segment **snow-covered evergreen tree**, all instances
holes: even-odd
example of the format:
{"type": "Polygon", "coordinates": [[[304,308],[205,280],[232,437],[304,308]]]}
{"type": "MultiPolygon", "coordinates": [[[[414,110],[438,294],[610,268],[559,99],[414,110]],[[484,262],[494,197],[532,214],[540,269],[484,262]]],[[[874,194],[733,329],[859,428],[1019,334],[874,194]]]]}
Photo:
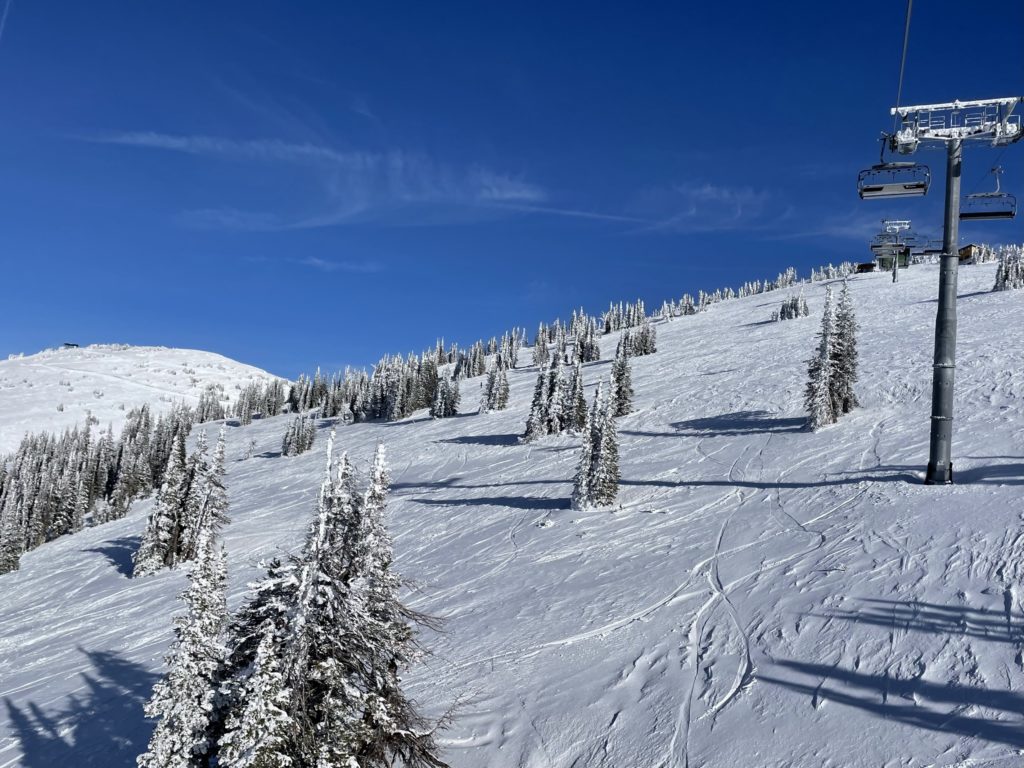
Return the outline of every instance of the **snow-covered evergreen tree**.
{"type": "Polygon", "coordinates": [[[25,533],[24,524],[12,490],[7,497],[0,497],[0,574],[7,573],[18,569],[21,555],[24,550],[25,533]]]}
{"type": "Polygon", "coordinates": [[[566,417],[565,428],[577,432],[583,432],[587,427],[587,404],[583,381],[581,362],[578,358],[573,368],[572,378],[569,383],[565,406],[565,413],[566,417]]]}
{"type": "Polygon", "coordinates": [[[832,394],[833,375],[832,368],[836,353],[835,315],[831,287],[827,287],[822,315],[822,322],[818,337],[819,342],[817,352],[808,365],[808,381],[805,393],[805,405],[808,415],[808,427],[813,430],[834,423],[836,419],[832,394]]]}
{"type": "Polygon", "coordinates": [[[291,695],[281,668],[282,644],[298,583],[294,565],[283,565],[276,558],[268,564],[266,578],[249,586],[253,594],[230,623],[227,634],[228,651],[218,708],[219,728],[218,766],[226,768],[283,768],[294,765],[290,756],[289,735],[293,721],[289,714],[291,695]]]}
{"type": "Polygon", "coordinates": [[[588,420],[588,428],[584,431],[583,442],[574,482],[572,505],[574,509],[581,510],[613,504],[617,496],[619,482],[618,445],[613,411],[614,383],[607,398],[601,386],[597,389],[588,420]]]}
{"type": "Polygon", "coordinates": [[[485,412],[505,409],[508,405],[509,387],[506,370],[502,362],[502,356],[499,352],[492,361],[481,396],[480,411],[485,412]]]}
{"type": "Polygon", "coordinates": [[[588,318],[579,324],[580,329],[576,338],[576,352],[575,356],[577,360],[585,363],[597,361],[601,359],[600,347],[597,337],[597,321],[593,318],[588,318]]]}
{"type": "Polygon", "coordinates": [[[430,409],[430,415],[434,418],[444,418],[457,415],[461,397],[459,382],[443,377],[438,382],[435,397],[430,409]]]}
{"type": "Polygon", "coordinates": [[[207,525],[200,537],[200,551],[195,566],[189,576],[189,583],[182,597],[188,611],[175,621],[176,640],[167,657],[168,670],[164,678],[155,686],[153,695],[145,709],[146,716],[158,719],[146,752],[138,758],[139,768],[197,768],[207,765],[215,748],[212,731],[217,692],[225,653],[221,637],[226,615],[225,596],[225,556],[207,525]]]}
{"type": "Polygon", "coordinates": [[[993,290],[998,291],[1024,288],[1024,247],[1018,246],[1002,246],[993,254],[992,258],[998,258],[995,281],[993,290]]]}
{"type": "Polygon", "coordinates": [[[525,433],[521,438],[521,442],[531,442],[548,434],[547,427],[549,422],[548,415],[548,390],[550,374],[547,365],[543,364],[539,369],[530,410],[527,421],[525,433]]]}
{"type": "Polygon", "coordinates": [[[614,503],[617,497],[620,479],[618,443],[612,403],[616,395],[614,382],[610,386],[609,397],[599,404],[597,415],[599,424],[598,431],[593,437],[596,453],[590,485],[592,503],[600,506],[606,506],[614,503]]]}
{"type": "Polygon", "coordinates": [[[656,335],[656,330],[646,318],[639,324],[640,328],[630,335],[632,345],[629,351],[631,356],[641,356],[650,354],[654,354],[657,350],[656,335]]]}
{"type": "Polygon", "coordinates": [[[628,345],[620,339],[612,366],[611,376],[612,380],[612,412],[615,417],[623,416],[631,412],[633,393],[628,345]]]}
{"type": "Polygon", "coordinates": [[[593,496],[591,486],[595,456],[594,433],[592,426],[599,417],[597,411],[597,396],[591,408],[589,418],[585,420],[584,428],[581,430],[582,442],[574,480],[571,501],[571,508],[578,511],[588,510],[593,504],[593,496]]]}
{"type": "Polygon", "coordinates": [[[857,380],[857,352],[856,341],[857,325],[848,283],[845,279],[835,314],[835,340],[831,370],[830,392],[832,401],[832,409],[836,417],[849,412],[859,405],[853,386],[857,380]]]}
{"type": "Polygon", "coordinates": [[[546,434],[559,434],[566,426],[567,421],[566,404],[566,388],[562,364],[556,363],[550,367],[546,393],[547,405],[546,409],[547,417],[546,434]]]}
{"type": "Polygon", "coordinates": [[[239,706],[228,714],[224,726],[224,734],[218,742],[217,768],[290,768],[295,765],[288,753],[287,744],[288,731],[293,722],[287,711],[290,690],[285,685],[276,653],[276,639],[272,625],[263,627],[254,657],[235,693],[239,706]]]}
{"type": "Polygon", "coordinates": [[[307,451],[312,447],[315,441],[316,429],[315,420],[311,414],[296,416],[290,424],[282,441],[282,455],[289,456],[298,455],[307,451]]]}
{"type": "Polygon", "coordinates": [[[221,716],[222,732],[217,766],[255,768],[294,766],[382,768],[398,764],[409,766],[441,766],[429,727],[400,689],[400,671],[418,657],[407,609],[397,600],[400,580],[391,567],[391,543],[384,518],[389,482],[383,447],[376,451],[366,492],[358,494],[349,460],[343,455],[332,474],[333,434],[328,443],[328,465],[317,503],[317,512],[301,554],[285,567],[275,563],[232,625],[221,716]]]}
{"type": "Polygon", "coordinates": [[[148,519],[139,548],[133,558],[133,576],[147,575],[165,567],[172,567],[181,562],[196,559],[200,553],[200,540],[208,528],[214,537],[228,521],[226,491],[224,487],[224,432],[222,428],[213,461],[209,462],[204,432],[199,434],[196,451],[186,457],[183,432],[179,432],[175,440],[170,462],[151,514],[148,519]]]}
{"type": "Polygon", "coordinates": [[[543,367],[549,363],[550,355],[548,348],[548,341],[547,332],[543,325],[541,325],[536,336],[533,348],[533,364],[539,367],[543,367]]]}
{"type": "Polygon", "coordinates": [[[133,576],[147,575],[165,567],[173,566],[178,562],[184,531],[185,516],[192,480],[185,451],[183,434],[176,437],[170,463],[164,477],[164,483],[157,495],[153,510],[148,519],[141,543],[133,558],[133,576]]]}
{"type": "Polygon", "coordinates": [[[797,296],[791,296],[783,301],[780,310],[773,313],[772,320],[785,320],[796,319],[809,315],[809,308],[802,292],[797,296]]]}
{"type": "Polygon", "coordinates": [[[386,522],[386,503],[390,482],[383,446],[378,446],[371,466],[368,488],[362,498],[358,518],[359,522],[351,555],[353,569],[350,583],[353,593],[361,593],[368,619],[364,635],[367,640],[364,675],[364,714],[360,726],[370,728],[360,752],[361,765],[383,767],[394,765],[396,759],[406,766],[444,766],[436,756],[437,748],[428,724],[401,690],[400,671],[421,657],[408,618],[409,612],[400,602],[398,592],[401,581],[392,568],[392,545],[386,522]]]}

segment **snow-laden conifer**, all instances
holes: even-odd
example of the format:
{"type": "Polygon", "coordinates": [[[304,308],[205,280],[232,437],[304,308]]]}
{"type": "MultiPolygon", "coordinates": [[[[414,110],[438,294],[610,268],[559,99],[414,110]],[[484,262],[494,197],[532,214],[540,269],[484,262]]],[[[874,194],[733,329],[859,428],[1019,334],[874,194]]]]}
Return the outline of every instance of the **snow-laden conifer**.
{"type": "Polygon", "coordinates": [[[620,339],[612,366],[611,376],[612,380],[612,412],[615,417],[623,416],[631,412],[633,393],[628,345],[620,339]]]}
{"type": "Polygon", "coordinates": [[[316,429],[315,421],[312,414],[307,414],[294,417],[287,429],[282,441],[282,455],[289,456],[298,455],[307,451],[312,447],[315,441],[316,429]]]}
{"type": "Polygon", "coordinates": [[[532,356],[533,364],[539,367],[543,367],[549,363],[550,356],[548,345],[547,333],[542,324],[536,336],[532,351],[532,356]]]}
{"type": "Polygon", "coordinates": [[[361,765],[385,767],[398,763],[407,766],[444,766],[436,756],[437,748],[429,725],[401,689],[401,671],[421,657],[409,619],[410,611],[401,604],[398,593],[401,580],[392,568],[392,545],[386,522],[386,504],[390,481],[383,446],[378,446],[371,466],[368,489],[362,497],[351,560],[353,568],[350,584],[354,601],[363,604],[366,610],[365,625],[362,635],[370,641],[364,651],[367,668],[364,673],[365,695],[362,726],[370,728],[360,755],[361,765]]]}
{"type": "Polygon", "coordinates": [[[547,417],[546,434],[558,434],[565,428],[567,419],[566,406],[566,388],[562,364],[556,363],[550,368],[546,391],[547,404],[546,411],[547,417]]]}
{"type": "Polygon", "coordinates": [[[218,706],[219,734],[217,765],[226,768],[284,768],[293,765],[289,736],[293,723],[289,713],[291,694],[281,668],[283,640],[288,620],[295,601],[297,583],[295,566],[275,559],[268,564],[265,579],[249,585],[251,596],[232,620],[227,631],[227,655],[218,706]]]}
{"type": "Polygon", "coordinates": [[[822,322],[818,337],[818,348],[815,356],[808,363],[808,381],[805,393],[805,405],[808,415],[808,427],[813,430],[834,423],[836,419],[831,388],[833,381],[832,367],[836,352],[835,316],[831,287],[827,287],[822,314],[822,322]]]}
{"type": "Polygon", "coordinates": [[[598,416],[599,427],[593,438],[595,445],[595,459],[591,479],[591,497],[594,504],[601,506],[613,504],[617,498],[620,476],[619,466],[618,443],[612,403],[616,395],[614,382],[612,381],[607,399],[602,399],[598,393],[598,416]]]}
{"type": "Polygon", "coordinates": [[[438,382],[434,400],[430,409],[430,415],[434,418],[444,418],[457,415],[461,397],[459,382],[443,376],[438,382]]]}
{"type": "Polygon", "coordinates": [[[0,574],[7,573],[18,569],[21,555],[24,550],[25,532],[24,524],[12,492],[7,498],[0,499],[0,574]]]}
{"type": "Polygon", "coordinates": [[[527,420],[525,432],[521,438],[521,442],[531,442],[548,434],[548,390],[550,373],[545,363],[539,367],[529,414],[527,420]]]}
{"type": "Polygon", "coordinates": [[[578,358],[574,366],[567,393],[566,404],[566,428],[575,432],[583,432],[587,427],[587,404],[583,381],[581,362],[578,358]]]}
{"type": "Polygon", "coordinates": [[[200,552],[182,597],[187,607],[186,613],[175,621],[176,640],[167,657],[168,669],[164,678],[155,686],[153,695],[145,708],[146,716],[158,719],[147,750],[138,760],[139,768],[196,768],[207,765],[215,747],[212,732],[217,693],[225,651],[221,638],[226,612],[224,591],[226,578],[224,554],[207,526],[200,537],[200,552]]]}
{"type": "Polygon", "coordinates": [[[480,412],[487,412],[504,409],[508,406],[509,388],[506,370],[501,353],[497,353],[492,361],[484,386],[481,397],[480,412]]]}
{"type": "Polygon", "coordinates": [[[582,441],[575,475],[571,500],[572,510],[583,511],[589,509],[593,504],[591,484],[595,456],[594,433],[592,426],[598,419],[597,406],[597,396],[591,408],[589,418],[585,419],[584,427],[581,431],[582,441]]]}
{"type": "Polygon", "coordinates": [[[182,542],[184,518],[191,482],[183,435],[179,433],[175,440],[170,463],[164,477],[164,481],[147,522],[140,545],[133,558],[133,576],[147,575],[165,567],[173,566],[178,560],[182,542]]]}
{"type": "Polygon", "coordinates": [[[857,325],[848,283],[845,279],[835,314],[835,340],[831,370],[831,378],[830,389],[832,401],[832,409],[836,417],[851,411],[859,405],[853,386],[857,380],[857,350],[856,343],[857,325]]]}
{"type": "Polygon", "coordinates": [[[619,482],[618,447],[612,404],[614,396],[614,383],[607,398],[602,387],[598,386],[588,420],[588,427],[584,432],[580,456],[574,481],[572,505],[574,509],[582,510],[613,504],[617,496],[619,482]]]}
{"type": "Polygon", "coordinates": [[[223,734],[218,742],[217,768],[292,768],[297,765],[289,755],[288,733],[293,721],[287,711],[290,690],[286,686],[279,664],[276,630],[270,622],[261,627],[252,661],[244,671],[232,693],[236,706],[226,714],[223,734]]]}
{"type": "Polygon", "coordinates": [[[1024,248],[1017,246],[1003,246],[992,256],[998,259],[995,281],[993,290],[997,291],[1019,289],[1024,288],[1024,248]]]}
{"type": "Polygon", "coordinates": [[[782,302],[780,310],[773,313],[772,320],[789,320],[807,316],[809,315],[809,308],[802,292],[797,296],[790,296],[782,302]]]}

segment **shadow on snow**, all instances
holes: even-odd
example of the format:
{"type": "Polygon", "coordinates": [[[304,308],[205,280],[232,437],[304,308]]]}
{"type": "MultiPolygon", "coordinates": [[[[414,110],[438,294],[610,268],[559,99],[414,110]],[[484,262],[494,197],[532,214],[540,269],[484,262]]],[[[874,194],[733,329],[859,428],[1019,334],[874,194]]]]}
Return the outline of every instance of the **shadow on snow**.
{"type": "Polygon", "coordinates": [[[103,546],[83,550],[104,555],[120,574],[126,577],[131,577],[133,569],[132,559],[141,542],[141,536],[129,536],[105,542],[103,546]]]}
{"type": "Polygon", "coordinates": [[[452,499],[439,499],[415,498],[410,500],[430,506],[500,506],[524,509],[549,510],[570,509],[570,500],[566,498],[532,497],[522,496],[495,496],[452,499]]]}
{"type": "Polygon", "coordinates": [[[806,418],[802,417],[779,418],[766,411],[739,411],[720,415],[677,422],[670,425],[676,432],[651,432],[622,430],[622,434],[659,437],[668,436],[692,436],[705,437],[728,436],[790,432],[800,432],[805,430],[806,418]]]}
{"type": "Polygon", "coordinates": [[[21,764],[27,768],[52,768],[58,766],[128,768],[136,765],[136,757],[146,749],[152,728],[144,718],[143,709],[159,676],[113,652],[78,649],[91,661],[92,671],[80,673],[85,689],[69,695],[60,709],[45,709],[32,701],[20,707],[9,699],[5,700],[11,731],[19,741],[22,753],[21,764]]]}
{"type": "Polygon", "coordinates": [[[954,737],[966,737],[1024,748],[1024,730],[1018,725],[1024,712],[1024,695],[1009,690],[991,689],[928,681],[921,678],[899,679],[887,675],[867,674],[826,664],[815,664],[789,660],[778,660],[779,676],[757,674],[758,680],[807,695],[815,706],[824,700],[870,712],[879,717],[954,737]],[[1005,713],[1004,719],[976,714],[982,710],[1005,713]]]}
{"type": "Polygon", "coordinates": [[[498,434],[494,435],[468,435],[434,441],[438,443],[480,445],[491,446],[509,446],[518,444],[519,439],[519,435],[515,434],[498,434]]]}
{"type": "Polygon", "coordinates": [[[988,641],[1011,643],[1019,640],[1024,632],[1024,626],[1014,623],[1009,602],[1010,596],[1008,592],[1004,597],[1004,611],[998,611],[957,606],[951,606],[915,601],[902,602],[879,599],[863,599],[866,607],[860,610],[836,611],[825,614],[816,614],[819,618],[844,621],[858,624],[881,627],[889,631],[899,628],[907,631],[963,637],[988,641]]]}

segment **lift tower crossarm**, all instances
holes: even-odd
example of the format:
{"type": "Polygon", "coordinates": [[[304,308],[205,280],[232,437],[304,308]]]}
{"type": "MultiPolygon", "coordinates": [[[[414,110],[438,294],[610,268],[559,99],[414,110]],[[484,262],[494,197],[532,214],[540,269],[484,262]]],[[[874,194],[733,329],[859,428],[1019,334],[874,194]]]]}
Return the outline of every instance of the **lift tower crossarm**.
{"type": "Polygon", "coordinates": [[[948,142],[964,140],[989,140],[993,146],[1003,146],[1024,138],[1020,115],[1013,115],[1014,109],[1023,101],[1024,97],[1006,97],[996,99],[965,101],[955,101],[947,103],[911,106],[897,106],[890,109],[890,114],[899,116],[902,121],[900,128],[889,138],[891,148],[901,154],[913,154],[921,142],[948,142]]]}
{"type": "Polygon", "coordinates": [[[1024,97],[1005,97],[996,99],[980,100],[956,101],[946,103],[910,106],[898,106],[890,109],[890,114],[905,117],[909,114],[917,112],[940,111],[954,111],[972,108],[1005,106],[1012,110],[1024,97]]]}

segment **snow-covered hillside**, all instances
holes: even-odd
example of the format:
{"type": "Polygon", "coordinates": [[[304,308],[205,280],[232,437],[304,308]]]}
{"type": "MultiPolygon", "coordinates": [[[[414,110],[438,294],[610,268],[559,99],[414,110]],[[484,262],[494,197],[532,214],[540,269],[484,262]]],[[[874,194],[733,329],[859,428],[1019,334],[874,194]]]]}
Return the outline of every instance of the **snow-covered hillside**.
{"type": "Polygon", "coordinates": [[[234,361],[217,354],[195,350],[117,345],[95,345],[90,347],[48,350],[33,355],[0,360],[0,455],[14,450],[26,432],[59,431],[84,423],[90,413],[103,429],[110,423],[119,431],[126,413],[133,407],[149,404],[156,413],[169,409],[173,403],[196,404],[203,389],[210,385],[223,387],[225,395],[234,400],[240,387],[254,381],[264,381],[276,378],[263,370],[234,361]]]}
{"type": "MultiPolygon", "coordinates": [[[[802,397],[825,285],[805,286],[810,318],[769,323],[787,291],[724,302],[701,314],[658,324],[658,353],[632,361],[636,412],[618,420],[623,481],[618,509],[577,513],[567,508],[578,443],[565,436],[519,445],[537,370],[511,371],[511,409],[486,415],[473,414],[480,378],[463,382],[463,415],[434,422],[421,413],[400,422],[338,426],[337,442],[364,468],[377,442],[387,443],[394,483],[391,510],[398,569],[419,586],[407,596],[413,608],[445,618],[444,631],[422,637],[433,654],[405,683],[429,714],[457,705],[452,727],[441,736],[445,759],[458,768],[1018,765],[1024,748],[1024,606],[1021,601],[1024,560],[1024,344],[1024,291],[992,292],[994,264],[962,268],[954,457],[957,485],[925,486],[937,267],[912,267],[895,286],[884,273],[851,279],[860,324],[861,408],[818,434],[803,431],[802,397]]],[[[141,708],[159,674],[185,576],[181,570],[133,580],[126,577],[151,501],[137,503],[125,519],[59,539],[23,555],[21,569],[0,580],[0,766],[131,766],[150,735],[141,708]]],[[[326,421],[311,452],[295,457],[279,456],[288,416],[228,429],[228,483],[233,521],[226,531],[233,607],[238,605],[262,558],[298,547],[309,519],[323,466],[326,421]]],[[[617,333],[602,339],[603,361],[584,366],[588,391],[607,376],[617,333]]]]}

